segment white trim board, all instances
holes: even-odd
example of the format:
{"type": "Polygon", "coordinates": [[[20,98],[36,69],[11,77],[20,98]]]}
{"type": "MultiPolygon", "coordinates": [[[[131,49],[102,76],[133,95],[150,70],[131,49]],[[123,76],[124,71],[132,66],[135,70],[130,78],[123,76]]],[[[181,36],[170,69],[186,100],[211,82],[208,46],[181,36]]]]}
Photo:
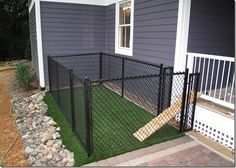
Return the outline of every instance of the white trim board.
{"type": "Polygon", "coordinates": [[[191,5],[191,0],[179,0],[178,13],[177,29],[175,54],[174,67],[174,71],[176,72],[180,71],[184,71],[186,66],[185,67],[186,62],[186,58],[188,42],[189,26],[190,19],[191,5]]]}
{"type": "Polygon", "coordinates": [[[40,0],[35,0],[35,9],[36,25],[37,42],[38,61],[39,75],[39,80],[40,86],[41,88],[45,88],[45,82],[44,65],[43,55],[42,38],[41,21],[40,0]]]}
{"type": "Polygon", "coordinates": [[[51,2],[66,3],[82,4],[93,5],[103,6],[107,6],[113,4],[117,2],[121,1],[123,0],[41,0],[39,1],[51,2]]]}

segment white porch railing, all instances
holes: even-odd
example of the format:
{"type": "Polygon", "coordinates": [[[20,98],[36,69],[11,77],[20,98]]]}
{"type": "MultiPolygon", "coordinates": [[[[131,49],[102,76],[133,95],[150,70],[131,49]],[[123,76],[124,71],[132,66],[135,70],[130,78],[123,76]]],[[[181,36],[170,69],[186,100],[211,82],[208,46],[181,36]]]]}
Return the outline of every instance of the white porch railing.
{"type": "Polygon", "coordinates": [[[235,91],[235,65],[234,58],[232,57],[228,57],[215,55],[211,55],[195,53],[187,53],[187,68],[189,68],[190,73],[199,72],[201,73],[199,86],[200,84],[200,91],[202,94],[201,98],[202,97],[206,99],[222,105],[228,107],[232,109],[234,109],[235,91]]]}

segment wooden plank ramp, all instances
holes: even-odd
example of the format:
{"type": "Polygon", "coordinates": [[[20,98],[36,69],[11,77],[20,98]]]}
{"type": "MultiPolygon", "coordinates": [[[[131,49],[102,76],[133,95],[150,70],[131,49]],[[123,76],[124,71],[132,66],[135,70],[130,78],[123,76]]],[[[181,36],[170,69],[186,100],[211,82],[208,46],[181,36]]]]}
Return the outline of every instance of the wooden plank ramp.
{"type": "MultiPolygon", "coordinates": [[[[138,140],[142,142],[148,138],[149,137],[156,132],[166,124],[179,113],[181,112],[182,101],[182,97],[181,99],[179,99],[168,108],[166,109],[159,115],[153,119],[144,126],[134,133],[133,136],[135,136],[138,140]]],[[[190,97],[189,102],[192,103],[194,98],[194,93],[191,93],[189,97],[190,97]]],[[[199,97],[199,94],[197,94],[197,97],[199,97]]]]}

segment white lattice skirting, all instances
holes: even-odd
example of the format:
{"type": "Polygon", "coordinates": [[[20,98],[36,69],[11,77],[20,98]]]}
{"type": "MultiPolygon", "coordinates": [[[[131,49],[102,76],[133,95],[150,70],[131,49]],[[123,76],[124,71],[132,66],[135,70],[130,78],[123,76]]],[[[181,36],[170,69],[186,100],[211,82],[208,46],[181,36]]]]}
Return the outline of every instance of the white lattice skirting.
{"type": "Polygon", "coordinates": [[[217,113],[211,111],[207,109],[201,107],[197,105],[196,108],[194,121],[194,125],[193,129],[199,132],[203,135],[231,149],[235,149],[234,146],[234,120],[232,119],[217,113]]]}

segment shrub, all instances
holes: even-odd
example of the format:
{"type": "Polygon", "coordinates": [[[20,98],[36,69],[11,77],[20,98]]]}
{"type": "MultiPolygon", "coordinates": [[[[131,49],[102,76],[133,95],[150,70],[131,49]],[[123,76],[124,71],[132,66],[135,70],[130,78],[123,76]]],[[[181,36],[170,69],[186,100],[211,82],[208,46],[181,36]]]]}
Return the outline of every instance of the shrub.
{"type": "Polygon", "coordinates": [[[26,65],[27,64],[17,63],[16,66],[16,77],[17,83],[20,88],[24,90],[28,90],[30,87],[30,83],[33,79],[33,74],[30,68],[30,66],[26,65]]]}

